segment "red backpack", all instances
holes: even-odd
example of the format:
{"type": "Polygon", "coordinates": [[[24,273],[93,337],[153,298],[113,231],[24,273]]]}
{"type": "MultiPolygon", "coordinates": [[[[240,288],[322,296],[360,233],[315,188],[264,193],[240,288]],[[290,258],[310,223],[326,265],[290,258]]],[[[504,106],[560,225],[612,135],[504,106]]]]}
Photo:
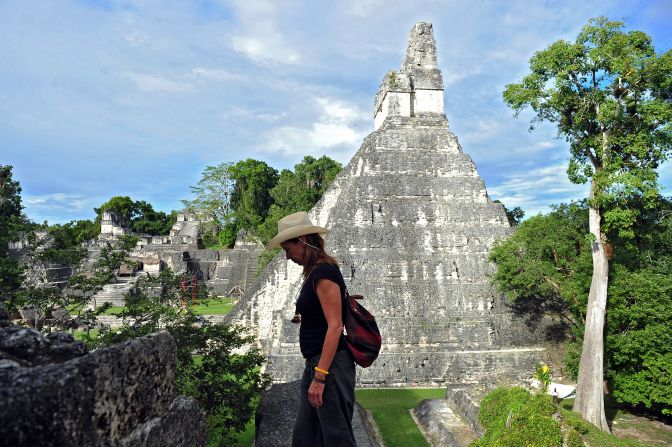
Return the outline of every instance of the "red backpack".
{"type": "Polygon", "coordinates": [[[344,314],[343,322],[344,326],[344,336],[347,348],[348,348],[357,364],[365,368],[370,366],[378,356],[381,348],[382,342],[381,335],[374,317],[356,300],[360,300],[364,297],[360,295],[349,295],[346,289],[345,297],[344,314]]]}

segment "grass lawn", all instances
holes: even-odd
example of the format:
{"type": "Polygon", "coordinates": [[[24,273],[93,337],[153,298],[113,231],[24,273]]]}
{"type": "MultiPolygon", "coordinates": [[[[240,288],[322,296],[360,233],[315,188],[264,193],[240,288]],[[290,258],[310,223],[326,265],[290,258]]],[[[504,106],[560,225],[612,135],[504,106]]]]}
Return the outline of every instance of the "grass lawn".
{"type": "Polygon", "coordinates": [[[124,306],[112,306],[103,313],[105,315],[115,315],[119,314],[125,309],[124,306]]]}
{"type": "MultiPolygon", "coordinates": [[[[195,305],[191,306],[191,308],[197,315],[224,315],[229,313],[236,304],[229,298],[211,298],[197,301],[195,305]]],[[[103,315],[116,315],[120,313],[124,310],[124,306],[112,306],[103,313],[103,315]]],[[[68,307],[69,311],[74,314],[78,311],[78,306],[73,305],[68,307]]]]}
{"type": "MultiPolygon", "coordinates": [[[[120,313],[124,310],[124,306],[113,306],[109,308],[102,314],[105,315],[115,315],[120,313]]],[[[79,310],[81,307],[81,305],[71,305],[67,307],[67,309],[71,314],[76,314],[79,310]]]]}
{"type": "Polygon", "coordinates": [[[445,396],[445,388],[422,389],[418,388],[411,388],[407,389],[356,389],[356,400],[366,409],[371,412],[387,447],[427,446],[427,443],[411,417],[410,410],[414,408],[423,400],[441,398],[445,396]]]}
{"type": "Polygon", "coordinates": [[[196,305],[191,306],[191,308],[196,314],[203,315],[221,315],[228,314],[235,305],[235,304],[230,298],[211,298],[198,301],[196,305]]]}
{"type": "MultiPolygon", "coordinates": [[[[82,330],[76,330],[78,331],[74,331],[73,336],[76,340],[81,341],[83,341],[86,333],[86,331],[82,330]]],[[[99,332],[99,329],[91,329],[89,333],[89,334],[92,338],[96,338],[99,332]]]]}

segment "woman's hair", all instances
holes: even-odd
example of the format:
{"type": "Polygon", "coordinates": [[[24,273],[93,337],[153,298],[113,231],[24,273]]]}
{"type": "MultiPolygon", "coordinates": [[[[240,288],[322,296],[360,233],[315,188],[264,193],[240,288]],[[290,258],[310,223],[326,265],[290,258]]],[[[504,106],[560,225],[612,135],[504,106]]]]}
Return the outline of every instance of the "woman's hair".
{"type": "Polygon", "coordinates": [[[333,257],[326,253],[324,239],[319,234],[313,233],[312,234],[304,235],[290,240],[287,242],[296,242],[304,245],[305,251],[303,261],[303,274],[304,278],[308,276],[318,263],[327,263],[338,267],[338,262],[333,257]],[[302,237],[305,243],[300,242],[302,237]]]}

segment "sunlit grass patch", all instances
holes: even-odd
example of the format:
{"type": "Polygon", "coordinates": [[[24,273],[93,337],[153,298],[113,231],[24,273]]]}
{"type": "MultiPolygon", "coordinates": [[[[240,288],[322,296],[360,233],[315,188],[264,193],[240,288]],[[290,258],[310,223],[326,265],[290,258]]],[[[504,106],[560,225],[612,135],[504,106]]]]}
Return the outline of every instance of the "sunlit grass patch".
{"type": "Polygon", "coordinates": [[[441,388],[426,389],[414,388],[407,389],[356,389],[356,400],[366,409],[371,412],[387,447],[427,446],[428,445],[412,418],[409,410],[416,407],[423,399],[437,399],[445,396],[445,389],[441,388]]]}
{"type": "MultiPolygon", "coordinates": [[[[86,332],[85,330],[77,330],[73,332],[73,336],[76,340],[80,341],[84,341],[85,340],[86,332]]],[[[91,329],[89,332],[89,336],[92,338],[96,338],[97,337],[99,333],[99,329],[91,329]]]]}
{"type": "Polygon", "coordinates": [[[230,298],[211,298],[206,300],[200,300],[194,305],[190,307],[193,312],[200,315],[221,315],[228,314],[233,308],[235,304],[230,298]]]}

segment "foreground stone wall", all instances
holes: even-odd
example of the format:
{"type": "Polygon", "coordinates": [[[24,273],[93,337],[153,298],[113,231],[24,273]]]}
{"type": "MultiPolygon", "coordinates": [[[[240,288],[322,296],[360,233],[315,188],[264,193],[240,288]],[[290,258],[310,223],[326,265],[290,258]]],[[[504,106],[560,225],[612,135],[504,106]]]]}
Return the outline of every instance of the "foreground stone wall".
{"type": "Polygon", "coordinates": [[[11,326],[0,329],[0,435],[2,445],[13,446],[204,446],[206,441],[205,416],[194,399],[177,395],[174,386],[176,347],[172,336],[165,331],[87,354],[82,344],[74,341],[69,334],[51,334],[46,337],[30,329],[11,326]]]}
{"type": "MultiPolygon", "coordinates": [[[[280,384],[275,384],[263,393],[255,417],[255,447],[291,447],[293,429],[299,405],[300,381],[296,381],[280,384]]],[[[359,404],[355,403],[352,421],[353,434],[354,434],[357,447],[379,447],[384,445],[372,418],[359,404]]]]}

